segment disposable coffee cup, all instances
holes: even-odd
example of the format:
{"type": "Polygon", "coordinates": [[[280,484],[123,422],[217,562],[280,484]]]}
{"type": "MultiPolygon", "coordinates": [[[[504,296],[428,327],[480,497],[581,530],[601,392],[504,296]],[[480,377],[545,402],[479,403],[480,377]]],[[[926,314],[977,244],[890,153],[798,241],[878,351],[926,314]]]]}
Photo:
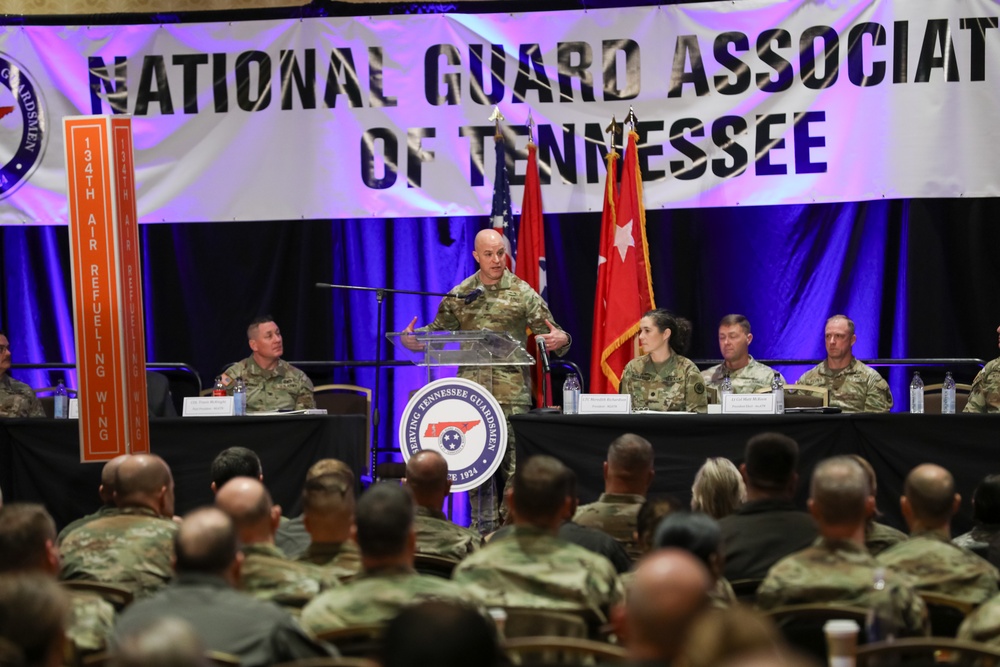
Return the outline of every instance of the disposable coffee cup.
{"type": "Polygon", "coordinates": [[[826,637],[828,650],[828,667],[855,667],[856,661],[857,640],[860,627],[856,621],[844,619],[827,621],[824,626],[824,632],[826,637]]]}

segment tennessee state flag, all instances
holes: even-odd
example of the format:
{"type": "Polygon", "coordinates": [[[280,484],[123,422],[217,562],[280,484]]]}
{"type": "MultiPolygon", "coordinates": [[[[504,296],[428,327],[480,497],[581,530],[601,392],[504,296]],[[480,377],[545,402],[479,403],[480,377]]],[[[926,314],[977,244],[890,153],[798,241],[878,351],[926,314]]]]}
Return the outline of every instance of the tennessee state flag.
{"type": "MultiPolygon", "coordinates": [[[[529,139],[528,148],[528,157],[521,213],[516,247],[518,254],[515,259],[516,275],[530,285],[547,302],[547,285],[542,201],[537,162],[536,145],[529,139]]],[[[536,366],[536,378],[534,389],[536,405],[543,406],[551,406],[551,386],[543,398],[541,394],[541,379],[543,371],[540,359],[536,366]]],[[[528,350],[533,356],[536,352],[534,337],[530,336],[528,342],[529,346],[528,350]]]]}
{"type": "Polygon", "coordinates": [[[618,155],[608,154],[608,173],[602,221],[592,352],[592,379],[591,390],[595,393],[617,393],[625,365],[633,358],[632,338],[639,332],[639,321],[646,312],[655,308],[652,286],[641,182],[636,144],[638,136],[633,130],[629,135],[622,171],[621,190],[615,202],[614,188],[615,176],[614,165],[618,155]]]}

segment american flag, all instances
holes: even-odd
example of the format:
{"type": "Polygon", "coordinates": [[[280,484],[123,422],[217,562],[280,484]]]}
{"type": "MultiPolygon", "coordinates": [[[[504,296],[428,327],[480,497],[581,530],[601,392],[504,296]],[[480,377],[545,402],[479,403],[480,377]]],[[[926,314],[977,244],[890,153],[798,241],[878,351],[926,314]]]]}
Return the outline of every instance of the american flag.
{"type": "Polygon", "coordinates": [[[517,248],[518,230],[518,223],[512,215],[511,198],[506,163],[505,141],[502,135],[497,135],[495,139],[496,159],[496,169],[491,214],[492,226],[503,235],[507,260],[507,268],[512,272],[516,270],[515,260],[517,248]]]}

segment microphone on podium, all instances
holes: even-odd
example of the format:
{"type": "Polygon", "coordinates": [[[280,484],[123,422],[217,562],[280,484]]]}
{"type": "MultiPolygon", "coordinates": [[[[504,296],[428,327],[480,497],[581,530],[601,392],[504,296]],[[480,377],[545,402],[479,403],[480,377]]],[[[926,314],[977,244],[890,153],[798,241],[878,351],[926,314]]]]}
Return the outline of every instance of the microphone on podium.
{"type": "Polygon", "coordinates": [[[544,340],[540,337],[536,337],[535,340],[538,350],[539,357],[542,363],[544,373],[549,374],[550,370],[549,356],[546,349],[544,340]]]}
{"type": "Polygon", "coordinates": [[[460,297],[464,299],[464,303],[468,305],[472,303],[485,293],[483,288],[479,287],[472,291],[467,294],[460,297]]]}

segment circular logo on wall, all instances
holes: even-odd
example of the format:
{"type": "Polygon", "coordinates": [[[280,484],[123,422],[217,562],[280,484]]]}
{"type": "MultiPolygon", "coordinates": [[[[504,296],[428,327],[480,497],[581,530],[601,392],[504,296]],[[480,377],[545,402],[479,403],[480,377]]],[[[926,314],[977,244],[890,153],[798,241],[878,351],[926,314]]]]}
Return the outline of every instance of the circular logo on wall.
{"type": "Polygon", "coordinates": [[[8,196],[27,180],[41,161],[48,139],[48,124],[41,92],[35,82],[23,67],[4,53],[0,53],[0,201],[8,196]]]}
{"type": "Polygon", "coordinates": [[[461,378],[445,378],[429,383],[414,394],[407,404],[399,426],[400,447],[405,460],[422,450],[431,449],[440,452],[448,463],[453,491],[467,491],[476,488],[490,479],[502,462],[507,442],[507,426],[501,407],[493,395],[480,384],[461,378]]]}

